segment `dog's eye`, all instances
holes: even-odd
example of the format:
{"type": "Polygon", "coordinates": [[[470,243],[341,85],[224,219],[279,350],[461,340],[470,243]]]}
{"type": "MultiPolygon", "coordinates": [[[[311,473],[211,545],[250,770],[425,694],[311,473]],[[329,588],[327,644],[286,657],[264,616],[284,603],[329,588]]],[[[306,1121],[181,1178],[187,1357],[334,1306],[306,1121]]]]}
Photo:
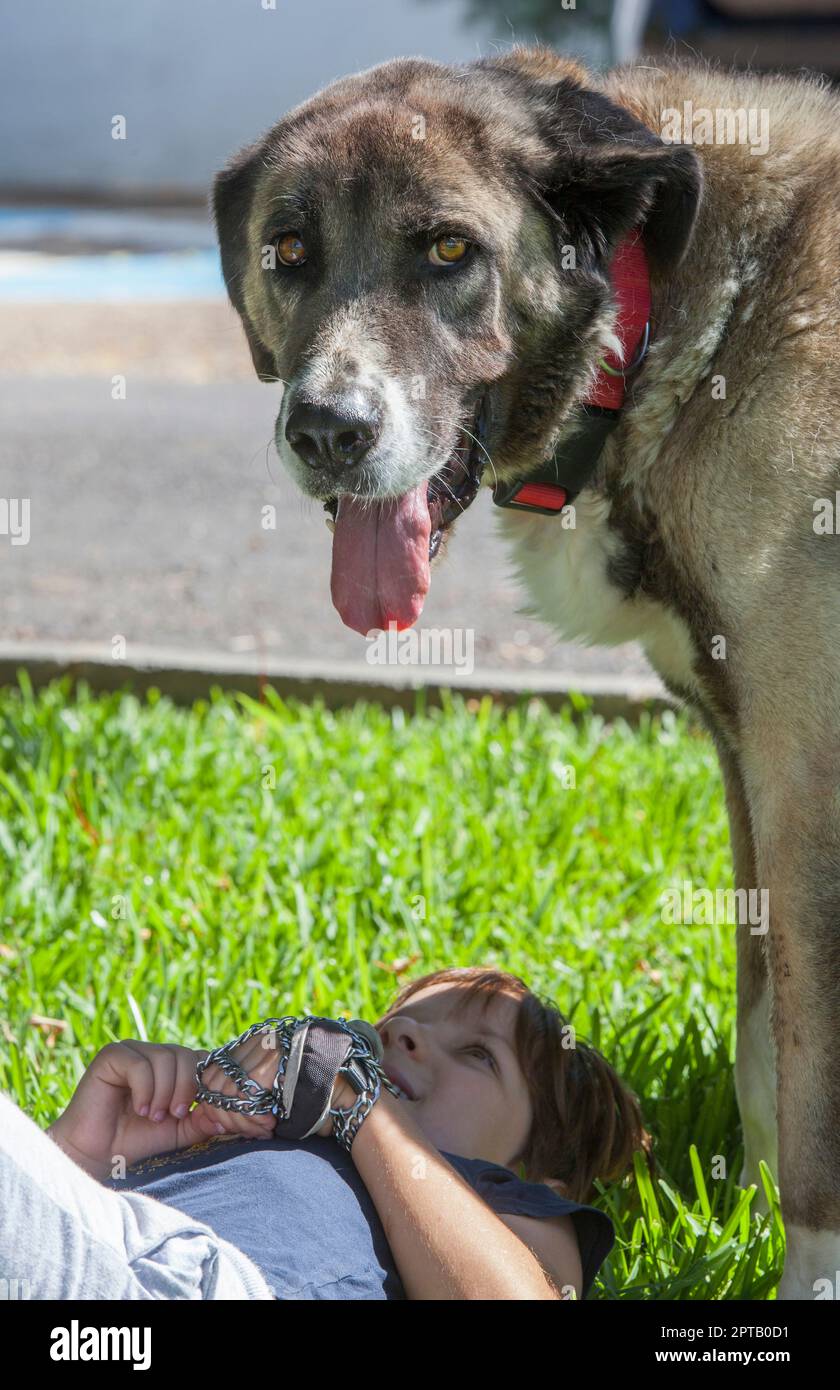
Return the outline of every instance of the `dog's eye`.
{"type": "Polygon", "coordinates": [[[306,248],[300,236],[294,232],[289,232],[278,238],[275,243],[277,255],[282,264],[292,267],[302,265],[306,260],[306,248]]]}
{"type": "Polygon", "coordinates": [[[452,265],[464,259],[471,244],[463,238],[455,236],[444,236],[437,239],[429,250],[428,257],[432,264],[439,265],[452,265]]]}

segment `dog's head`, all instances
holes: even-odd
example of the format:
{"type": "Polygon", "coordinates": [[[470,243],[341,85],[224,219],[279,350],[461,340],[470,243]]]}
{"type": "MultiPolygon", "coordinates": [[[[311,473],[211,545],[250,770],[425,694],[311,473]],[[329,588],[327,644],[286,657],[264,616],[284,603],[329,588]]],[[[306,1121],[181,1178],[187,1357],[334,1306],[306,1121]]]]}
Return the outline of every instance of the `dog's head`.
{"type": "Polygon", "coordinates": [[[334,83],[289,114],[216,176],[214,203],[226,285],[242,319],[258,376],[284,385],[275,438],[279,457],[304,492],[336,512],[331,595],[344,621],[359,632],[417,621],[442,533],[472,498],[485,460],[500,479],[516,477],[547,457],[609,338],[613,320],[608,264],[617,243],[642,222],[648,254],[660,272],[680,261],[690,238],[700,194],[700,165],[690,148],[666,145],[630,113],[588,87],[583,69],[539,47],[454,68],[416,59],[397,60],[334,83]]]}

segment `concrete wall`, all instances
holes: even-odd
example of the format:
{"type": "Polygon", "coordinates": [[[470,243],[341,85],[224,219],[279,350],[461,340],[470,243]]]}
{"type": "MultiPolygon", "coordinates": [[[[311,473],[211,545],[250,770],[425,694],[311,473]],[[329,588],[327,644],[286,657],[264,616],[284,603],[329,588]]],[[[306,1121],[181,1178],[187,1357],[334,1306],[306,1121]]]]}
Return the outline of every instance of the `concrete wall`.
{"type": "MultiPolygon", "coordinates": [[[[253,138],[288,109],[336,77],[403,54],[449,61],[464,61],[493,51],[493,41],[533,40],[533,33],[466,26],[462,0],[276,0],[276,9],[262,8],[272,0],[18,0],[5,8],[0,56],[0,189],[104,189],[147,192],[167,185],[202,194],[213,172],[235,148],[253,138]],[[110,123],[116,114],[126,117],[126,140],[113,140],[110,123]]],[[[569,46],[577,48],[581,21],[577,13],[569,11],[569,46]]]]}

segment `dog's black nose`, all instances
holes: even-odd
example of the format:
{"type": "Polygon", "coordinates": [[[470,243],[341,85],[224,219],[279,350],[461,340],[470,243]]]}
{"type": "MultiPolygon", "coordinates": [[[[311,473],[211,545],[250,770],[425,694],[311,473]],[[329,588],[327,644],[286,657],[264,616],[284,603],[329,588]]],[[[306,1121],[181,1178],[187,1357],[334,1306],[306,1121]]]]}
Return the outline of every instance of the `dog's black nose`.
{"type": "Polygon", "coordinates": [[[290,412],[285,429],[286,440],[304,462],[313,467],[354,467],[378,439],[381,420],[380,412],[374,405],[357,397],[337,407],[304,400],[297,402],[290,412]]]}

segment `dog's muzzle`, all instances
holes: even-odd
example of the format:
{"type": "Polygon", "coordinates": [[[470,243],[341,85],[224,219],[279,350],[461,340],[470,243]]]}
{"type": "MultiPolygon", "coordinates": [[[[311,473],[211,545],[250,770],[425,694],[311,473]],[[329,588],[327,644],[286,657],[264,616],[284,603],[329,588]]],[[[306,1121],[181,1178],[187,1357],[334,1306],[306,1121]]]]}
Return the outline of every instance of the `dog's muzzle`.
{"type": "MultiPolygon", "coordinates": [[[[445,531],[471,504],[479,490],[487,457],[486,443],[488,410],[486,394],[483,394],[468,427],[460,426],[458,441],[445,466],[428,480],[427,497],[431,521],[428,556],[430,561],[436,557],[445,531]]],[[[329,514],[328,526],[334,531],[338,508],[338,497],[332,497],[325,502],[325,509],[329,514]]]]}
{"type": "Polygon", "coordinates": [[[488,406],[486,390],[476,401],[466,423],[459,426],[455,445],[442,469],[397,497],[378,498],[340,491],[325,504],[334,528],[331,586],[332,599],[345,624],[363,634],[392,627],[401,629],[412,626],[420,615],[430,582],[430,563],[438,553],[445,529],[468,508],[478,491],[487,454],[488,406]]]}

